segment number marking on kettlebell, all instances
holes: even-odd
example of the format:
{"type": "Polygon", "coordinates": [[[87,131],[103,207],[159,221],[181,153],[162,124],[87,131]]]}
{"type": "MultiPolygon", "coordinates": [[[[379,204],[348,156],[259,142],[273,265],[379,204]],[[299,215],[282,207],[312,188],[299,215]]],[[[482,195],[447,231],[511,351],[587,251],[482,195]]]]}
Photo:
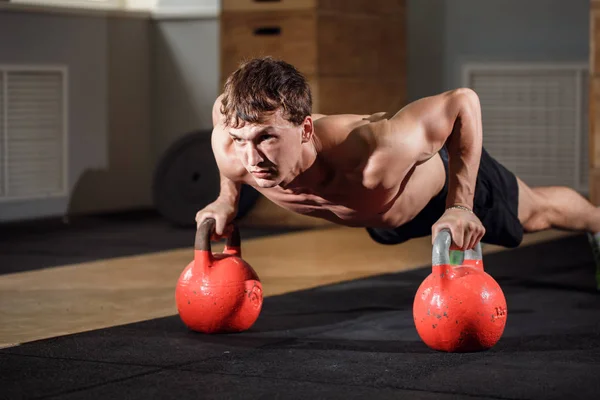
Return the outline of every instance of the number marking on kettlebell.
{"type": "Polygon", "coordinates": [[[494,321],[496,319],[503,318],[505,317],[507,312],[505,307],[495,307],[495,315],[492,315],[492,321],[494,321]]]}

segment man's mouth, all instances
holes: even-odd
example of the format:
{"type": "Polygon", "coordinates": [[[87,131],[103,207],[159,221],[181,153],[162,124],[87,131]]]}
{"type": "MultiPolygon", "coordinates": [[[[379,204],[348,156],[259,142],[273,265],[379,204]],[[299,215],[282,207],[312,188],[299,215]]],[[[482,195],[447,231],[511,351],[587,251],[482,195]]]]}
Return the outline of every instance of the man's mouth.
{"type": "Polygon", "coordinates": [[[252,175],[257,176],[255,177],[263,178],[271,176],[273,172],[270,170],[258,170],[256,171],[252,171],[252,175]]]}

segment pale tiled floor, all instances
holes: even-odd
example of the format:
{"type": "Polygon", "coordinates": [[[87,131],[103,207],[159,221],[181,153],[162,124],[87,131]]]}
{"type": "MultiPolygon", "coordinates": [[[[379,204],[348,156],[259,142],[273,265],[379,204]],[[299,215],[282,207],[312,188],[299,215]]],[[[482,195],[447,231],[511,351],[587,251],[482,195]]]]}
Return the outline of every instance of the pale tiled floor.
{"type": "MultiPolygon", "coordinates": [[[[0,276],[0,347],[7,347],[34,340],[124,324],[177,314],[174,299],[175,284],[182,270],[192,260],[193,252],[191,248],[104,260],[0,276]]],[[[374,243],[363,229],[339,228],[335,227],[243,241],[243,256],[258,273],[267,296],[379,274],[413,269],[431,264],[431,238],[421,238],[396,246],[384,246],[374,243]]],[[[549,231],[526,236],[522,246],[566,235],[556,231],[549,231]]],[[[485,246],[483,255],[504,250],[495,246],[485,246]]],[[[220,251],[223,246],[215,246],[213,251],[220,251]]]]}

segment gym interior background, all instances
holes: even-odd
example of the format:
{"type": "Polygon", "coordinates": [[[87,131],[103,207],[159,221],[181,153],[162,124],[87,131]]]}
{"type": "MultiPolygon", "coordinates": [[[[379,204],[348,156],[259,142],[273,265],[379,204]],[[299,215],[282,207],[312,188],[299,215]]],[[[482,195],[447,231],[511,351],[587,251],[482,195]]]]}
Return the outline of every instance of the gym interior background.
{"type": "MultiPolygon", "coordinates": [[[[339,357],[354,375],[339,379],[333,389],[315,374],[294,381],[300,393],[325,397],[365,394],[381,397],[405,394],[424,399],[430,393],[501,398],[549,397],[554,383],[559,393],[598,394],[599,322],[590,259],[576,251],[585,239],[549,232],[532,239],[539,246],[517,250],[519,257],[546,257],[535,262],[556,263],[556,280],[533,284],[540,270],[515,261],[517,254],[489,248],[492,270],[509,283],[518,278],[556,300],[555,319],[569,327],[569,315],[586,322],[557,333],[561,340],[577,339],[580,347],[563,349],[588,353],[589,359],[560,366],[583,379],[564,377],[554,370],[525,388],[519,385],[497,396],[481,386],[478,364],[485,359],[452,359],[452,363],[475,377],[467,389],[444,374],[440,386],[386,381],[381,389],[376,378],[355,366],[362,363],[376,371],[381,360],[357,358],[346,353],[368,351],[371,355],[403,352],[424,357],[425,348],[412,352],[407,341],[397,347],[379,337],[348,337],[339,346],[332,325],[317,341],[313,328],[330,324],[348,325],[356,313],[374,323],[381,332],[394,331],[395,325],[377,320],[367,307],[405,310],[421,277],[414,268],[427,265],[431,243],[426,241],[392,250],[365,243],[363,254],[332,267],[332,276],[324,277],[317,255],[307,260],[296,254],[286,262],[303,271],[301,279],[287,271],[288,282],[266,293],[266,313],[253,335],[203,341],[187,336],[175,318],[170,318],[174,282],[168,281],[153,301],[144,300],[155,312],[136,314],[116,298],[98,309],[84,311],[58,289],[52,296],[33,290],[50,281],[86,280],[86,270],[102,285],[117,286],[154,272],[162,280],[161,252],[150,269],[142,254],[183,248],[171,262],[171,271],[182,270],[190,256],[194,228],[180,224],[190,216],[190,202],[206,202],[219,192],[207,138],[212,127],[211,110],[226,75],[242,58],[265,53],[299,61],[315,87],[316,111],[368,113],[393,110],[413,100],[461,86],[473,87],[481,97],[484,122],[484,144],[490,153],[532,185],[568,185],[600,205],[600,145],[597,139],[597,28],[600,0],[349,0],[345,1],[153,0],[0,0],[0,239],[0,322],[5,328],[0,335],[0,366],[9,398],[134,395],[129,386],[118,383],[157,372],[164,388],[169,388],[170,375],[198,359],[188,356],[200,347],[211,354],[271,348],[273,360],[263,355],[266,365],[292,349],[301,355],[294,363],[311,362],[302,350],[335,349],[323,357],[339,357]],[[196,138],[194,149],[176,171],[185,171],[184,192],[162,199],[156,193],[165,193],[159,172],[170,151],[181,151],[191,134],[196,138]],[[385,287],[387,273],[398,286],[378,292],[390,296],[405,287],[407,293],[389,304],[374,292],[361,292],[354,311],[340,312],[351,297],[330,298],[331,291],[342,293],[349,278],[364,279],[357,287],[385,287]],[[62,358],[80,362],[103,361],[101,378],[84,373],[77,384],[57,372],[62,358]],[[16,298],[46,303],[46,322],[30,325],[22,316],[38,319],[35,313],[18,308],[16,298]],[[106,355],[130,334],[143,336],[146,331],[155,335],[126,354],[106,355]],[[330,300],[310,324],[280,317],[291,307],[297,315],[311,315],[307,302],[330,300]],[[367,275],[362,267],[340,272],[354,262],[364,264],[379,254],[391,261],[367,275]],[[186,343],[169,355],[160,352],[168,335],[186,343]],[[43,329],[68,314],[77,308],[77,318],[56,329],[43,329]],[[569,261],[580,268],[573,278],[562,269],[569,261]],[[118,273],[135,263],[140,271],[124,276],[118,273]],[[268,332],[284,332],[285,340],[280,345],[268,332]],[[129,372],[109,368],[134,365],[129,372]],[[91,263],[104,258],[117,264],[91,263]],[[145,243],[131,246],[131,236],[145,243]],[[360,32],[360,20],[371,25],[360,32]],[[43,269],[44,276],[27,275],[43,269]],[[393,275],[405,267],[407,275],[393,275]],[[78,237],[67,235],[72,226],[78,237]],[[77,343],[89,346],[82,352],[77,343]]],[[[324,243],[341,252],[358,245],[345,229],[331,236],[329,224],[287,213],[262,198],[249,195],[248,208],[239,222],[247,239],[256,238],[256,253],[249,253],[266,277],[281,264],[268,258],[274,245],[260,240],[275,236],[279,247],[293,252],[295,236],[276,234],[314,227],[305,243],[318,255],[324,243]]],[[[187,375],[182,386],[191,392],[202,389],[207,397],[245,397],[225,388],[231,375],[250,398],[277,393],[294,398],[285,381],[263,381],[230,371],[230,360],[203,361],[190,371],[222,372],[217,384],[204,386],[187,375]]],[[[524,295],[513,320],[525,325],[529,299],[524,295]]],[[[529,351],[525,339],[508,339],[509,352],[529,351]]],[[[499,353],[502,374],[510,370],[510,362],[499,353]]],[[[86,368],[69,364],[62,372],[74,374],[86,368]]],[[[433,354],[428,362],[445,363],[443,356],[433,354]]],[[[237,361],[251,369],[257,367],[241,356],[237,361]]],[[[160,396],[162,388],[137,394],[160,396]]],[[[556,326],[536,325],[550,334],[556,326]]],[[[538,339],[545,341],[545,335],[531,328],[538,339]]],[[[508,373],[503,382],[519,380],[508,373]]],[[[524,334],[515,327],[507,333],[524,334]]]]}
{"type": "MultiPolygon", "coordinates": [[[[0,13],[0,63],[4,68],[14,66],[57,66],[67,71],[60,79],[66,80],[67,93],[56,94],[67,97],[64,126],[68,127],[61,156],[65,170],[55,172],[62,176],[63,195],[49,197],[46,190],[31,195],[25,200],[11,200],[8,193],[1,203],[0,220],[6,221],[84,213],[91,213],[152,207],[152,175],[160,158],[169,146],[180,137],[194,131],[211,129],[211,107],[222,85],[220,13],[213,1],[199,1],[158,2],[158,11],[151,17],[145,12],[91,11],[13,7],[12,1],[0,13]]],[[[510,70],[497,64],[511,64],[531,72],[538,63],[557,68],[564,63],[574,65],[569,69],[574,81],[563,90],[580,90],[579,110],[583,115],[571,116],[572,128],[579,128],[582,146],[585,140],[586,84],[580,83],[576,88],[577,70],[582,70],[581,80],[588,82],[590,55],[590,2],[584,0],[481,1],[471,0],[445,1],[431,0],[408,1],[397,22],[404,25],[395,45],[404,50],[404,64],[398,67],[398,79],[405,81],[404,93],[398,93],[398,98],[407,101],[449,89],[466,85],[463,69],[473,64],[482,64],[494,68],[499,79],[510,70]]],[[[571,153],[581,157],[581,189],[585,189],[586,151],[571,153]]],[[[556,72],[541,71],[541,78],[556,72]]]]}

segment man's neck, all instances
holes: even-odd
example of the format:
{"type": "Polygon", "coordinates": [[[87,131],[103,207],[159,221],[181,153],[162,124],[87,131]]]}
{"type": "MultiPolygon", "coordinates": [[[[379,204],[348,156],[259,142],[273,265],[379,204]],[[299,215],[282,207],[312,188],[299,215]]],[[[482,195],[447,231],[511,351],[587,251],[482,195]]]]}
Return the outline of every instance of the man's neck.
{"type": "Polygon", "coordinates": [[[282,188],[299,193],[313,192],[322,185],[323,181],[327,180],[328,172],[328,167],[324,161],[319,155],[321,147],[320,142],[316,136],[313,136],[311,141],[307,142],[304,148],[302,156],[296,171],[296,176],[292,181],[285,185],[281,185],[282,188]]]}

